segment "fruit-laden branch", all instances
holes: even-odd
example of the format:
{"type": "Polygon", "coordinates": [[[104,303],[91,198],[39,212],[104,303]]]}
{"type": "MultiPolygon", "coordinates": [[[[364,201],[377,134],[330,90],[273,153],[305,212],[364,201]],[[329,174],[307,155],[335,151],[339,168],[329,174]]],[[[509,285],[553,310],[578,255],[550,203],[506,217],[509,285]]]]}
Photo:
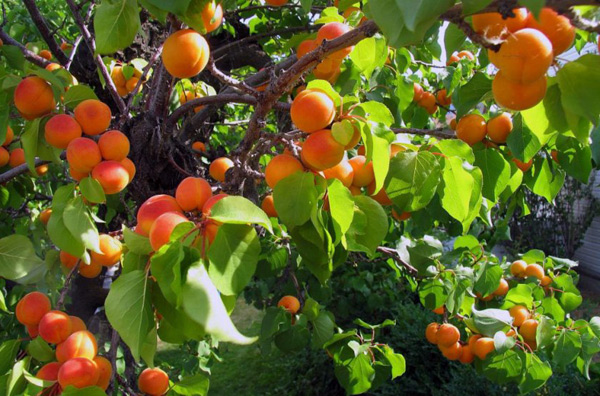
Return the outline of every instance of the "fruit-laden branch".
{"type": "Polygon", "coordinates": [[[433,136],[440,139],[452,139],[456,137],[454,132],[445,128],[428,129],[406,128],[391,128],[394,133],[412,134],[415,135],[420,135],[424,136],[426,135],[433,136]]]}
{"type": "Polygon", "coordinates": [[[15,40],[9,35],[0,27],[0,37],[5,45],[9,45],[17,47],[23,54],[26,60],[40,67],[44,68],[51,63],[45,59],[36,54],[29,50],[24,46],[20,43],[15,40]]]}
{"type": "MultiPolygon", "coordinates": [[[[18,176],[27,172],[29,169],[27,164],[22,164],[5,172],[0,175],[0,184],[5,183],[18,176]]],[[[35,167],[36,167],[50,163],[50,161],[41,160],[36,158],[35,163],[35,167]]]]}
{"type": "Polygon", "coordinates": [[[379,246],[376,250],[381,253],[386,255],[392,258],[395,262],[399,264],[407,270],[411,275],[415,276],[418,274],[418,270],[414,267],[402,259],[400,255],[397,250],[383,246],[379,246]]]}
{"type": "Polygon", "coordinates": [[[35,4],[35,0],[22,0],[39,32],[53,54],[61,65],[66,66],[69,60],[69,59],[59,46],[48,26],[44,18],[35,4]]]}
{"type": "Polygon", "coordinates": [[[231,76],[224,73],[218,69],[211,54],[208,62],[206,68],[212,75],[224,84],[237,89],[253,96],[257,96],[259,92],[255,89],[247,85],[244,81],[240,81],[231,76]]]}
{"type": "Polygon", "coordinates": [[[100,55],[96,53],[96,47],[94,39],[86,26],[85,22],[79,12],[78,8],[72,0],[66,0],[75,21],[87,45],[94,56],[94,60],[104,79],[107,87],[112,98],[120,113],[128,116],[126,113],[126,105],[118,93],[115,85],[105,64],[104,64],[100,55]]]}

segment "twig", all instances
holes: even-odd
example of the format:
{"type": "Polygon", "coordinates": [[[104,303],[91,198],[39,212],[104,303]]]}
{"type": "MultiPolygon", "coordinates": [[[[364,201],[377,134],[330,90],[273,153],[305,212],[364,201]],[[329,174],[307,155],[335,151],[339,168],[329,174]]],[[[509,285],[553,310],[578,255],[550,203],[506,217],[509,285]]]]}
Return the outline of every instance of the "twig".
{"type": "Polygon", "coordinates": [[[591,32],[600,33],[600,23],[594,22],[583,18],[572,9],[568,9],[568,10],[561,13],[571,21],[572,25],[581,30],[591,32]]]}
{"type": "Polygon", "coordinates": [[[5,45],[9,45],[17,47],[23,54],[26,60],[40,67],[44,68],[51,63],[47,60],[34,53],[8,35],[4,30],[0,28],[0,37],[5,45]]]}
{"type": "Polygon", "coordinates": [[[253,88],[247,85],[244,81],[240,81],[231,76],[227,75],[217,68],[212,55],[211,55],[207,64],[206,69],[211,72],[211,74],[224,84],[238,89],[241,91],[254,96],[258,96],[258,92],[253,88]]]}
{"type": "Polygon", "coordinates": [[[118,375],[116,361],[120,337],[117,331],[113,329],[111,337],[111,344],[110,348],[108,352],[108,358],[111,363],[112,369],[110,384],[111,389],[108,390],[107,394],[112,394],[112,390],[116,389],[116,378],[118,375]]]}
{"type": "Polygon", "coordinates": [[[442,139],[452,139],[456,137],[454,132],[444,128],[428,129],[406,128],[392,128],[392,132],[396,133],[411,134],[424,136],[427,135],[436,137],[442,139]]]}
{"type": "Polygon", "coordinates": [[[68,58],[57,43],[44,18],[37,7],[34,0],[22,0],[39,32],[53,54],[61,65],[65,66],[68,62],[68,58]]]}
{"type": "Polygon", "coordinates": [[[74,275],[78,270],[82,259],[78,259],[75,265],[71,270],[67,276],[56,305],[56,309],[58,310],[62,309],[67,292],[69,291],[71,282],[74,275]]]}
{"type": "Polygon", "coordinates": [[[392,258],[399,264],[405,268],[411,275],[415,276],[418,274],[418,270],[414,267],[408,263],[403,260],[398,252],[394,249],[386,247],[380,246],[375,249],[379,252],[384,254],[392,258]]]}

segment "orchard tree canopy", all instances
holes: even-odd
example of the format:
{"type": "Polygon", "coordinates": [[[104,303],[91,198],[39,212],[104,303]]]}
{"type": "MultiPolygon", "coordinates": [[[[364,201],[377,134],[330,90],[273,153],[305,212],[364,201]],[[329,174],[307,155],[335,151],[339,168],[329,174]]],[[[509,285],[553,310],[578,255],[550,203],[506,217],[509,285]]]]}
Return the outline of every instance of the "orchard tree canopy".
{"type": "Polygon", "coordinates": [[[407,287],[440,321],[422,329],[423,337],[440,348],[439,358],[472,365],[478,373],[500,384],[515,384],[523,394],[542,387],[555,371],[572,365],[587,379],[594,375],[594,355],[600,351],[600,317],[575,320],[569,314],[582,303],[573,261],[531,250],[514,257],[495,257],[491,248],[510,237],[508,221],[514,214],[529,215],[526,190],[553,202],[568,176],[587,184],[592,170],[600,164],[600,58],[596,45],[600,14],[598,0],[293,0],[97,0],[7,0],[3,2],[0,40],[0,237],[0,393],[8,395],[99,395],[103,394],[204,395],[209,392],[211,366],[218,363],[219,343],[255,344],[267,361],[275,348],[289,355],[305,350],[328,355],[336,378],[347,394],[362,394],[402,376],[411,364],[385,336],[387,329],[406,318],[340,317],[331,304],[345,298],[338,279],[349,268],[378,268],[387,278],[385,294],[407,287]],[[259,337],[243,334],[229,318],[241,296],[265,312],[259,337]],[[158,342],[177,345],[195,361],[184,367],[154,367],[158,342]]]}

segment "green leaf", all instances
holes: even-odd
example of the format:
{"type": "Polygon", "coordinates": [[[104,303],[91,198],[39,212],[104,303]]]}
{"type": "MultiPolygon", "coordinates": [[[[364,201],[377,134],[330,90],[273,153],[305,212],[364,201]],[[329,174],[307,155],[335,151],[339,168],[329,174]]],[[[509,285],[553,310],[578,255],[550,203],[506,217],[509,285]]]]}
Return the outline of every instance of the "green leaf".
{"type": "Polygon", "coordinates": [[[48,345],[48,343],[38,336],[32,341],[28,344],[27,349],[27,353],[35,359],[41,362],[47,362],[52,361],[55,357],[55,353],[53,349],[48,345]]]}
{"type": "Polygon", "coordinates": [[[552,374],[552,370],[548,362],[541,361],[539,357],[535,354],[525,354],[526,359],[523,378],[519,386],[520,392],[525,393],[530,392],[544,385],[545,383],[552,374]]]}
{"type": "Polygon", "coordinates": [[[388,54],[388,49],[384,38],[380,36],[376,36],[361,40],[350,54],[350,58],[365,77],[369,79],[374,70],[377,68],[383,67],[386,61],[388,54]]]}
{"type": "Polygon", "coordinates": [[[522,366],[523,364],[517,352],[509,350],[501,354],[493,353],[482,362],[483,374],[492,381],[502,384],[518,380],[521,376],[522,366]]]}
{"type": "Polygon", "coordinates": [[[296,323],[295,325],[279,333],[274,336],[274,341],[277,348],[284,352],[298,352],[308,345],[310,338],[310,333],[306,327],[296,323]]]}
{"type": "Polygon", "coordinates": [[[328,341],[333,337],[335,326],[330,313],[326,311],[321,311],[317,316],[312,322],[313,326],[312,339],[312,345],[316,348],[320,348],[328,341]]]}
{"type": "Polygon", "coordinates": [[[80,190],[83,196],[89,201],[93,203],[103,203],[107,200],[103,189],[99,182],[91,177],[86,177],[81,180],[79,184],[80,190]]]}
{"type": "Polygon", "coordinates": [[[26,385],[26,381],[24,375],[29,366],[31,359],[30,357],[26,357],[16,362],[12,368],[12,371],[10,372],[6,381],[7,383],[7,392],[5,396],[22,395],[26,385]]]}
{"type": "Polygon", "coordinates": [[[249,200],[240,196],[228,196],[215,203],[211,210],[210,218],[218,222],[226,224],[257,224],[268,230],[269,232],[273,233],[272,225],[267,215],[249,200]]]}
{"type": "Polygon", "coordinates": [[[195,321],[203,326],[208,334],[212,335],[220,341],[246,345],[254,342],[256,337],[249,338],[241,334],[236,328],[232,322],[219,295],[218,291],[212,282],[204,266],[200,261],[189,268],[186,281],[183,287],[183,307],[185,312],[195,321]]]}
{"type": "Polygon", "coordinates": [[[64,95],[64,104],[68,109],[72,110],[80,103],[85,100],[92,99],[98,99],[98,98],[94,91],[89,86],[83,85],[76,85],[69,88],[67,92],[64,95]]]}
{"type": "Polygon", "coordinates": [[[292,228],[304,224],[310,219],[311,215],[316,209],[316,205],[318,196],[318,192],[314,182],[315,176],[309,172],[297,172],[280,181],[275,187],[273,193],[275,209],[283,223],[292,228]]]}
{"type": "MultiPolygon", "coordinates": [[[[364,116],[370,121],[377,124],[382,124],[389,127],[394,123],[394,117],[388,107],[381,103],[374,101],[367,101],[360,104],[356,109],[360,109],[364,112],[364,116]]],[[[413,88],[411,84],[411,89],[413,88]]]]}
{"type": "Polygon", "coordinates": [[[36,255],[32,242],[26,237],[22,235],[15,234],[0,239],[0,277],[11,280],[15,280],[23,277],[37,268],[45,265],[43,261],[36,255]]]}
{"type": "Polygon", "coordinates": [[[14,363],[15,359],[21,343],[19,340],[8,340],[0,344],[0,375],[5,375],[10,369],[14,363]]]}
{"type": "Polygon", "coordinates": [[[158,8],[158,9],[181,15],[185,13],[189,6],[191,0],[145,0],[150,4],[158,8]]]}
{"type": "Polygon", "coordinates": [[[526,284],[519,284],[514,287],[510,288],[501,307],[503,309],[508,309],[515,305],[522,305],[529,308],[533,305],[533,299],[532,290],[530,286],[526,284]]]}
{"type": "Polygon", "coordinates": [[[453,24],[449,24],[445,32],[444,41],[446,53],[448,57],[456,51],[461,48],[465,41],[466,41],[466,37],[464,33],[457,25],[453,24]]]}
{"type": "Polygon", "coordinates": [[[460,119],[478,104],[482,102],[485,97],[491,93],[492,81],[486,73],[476,73],[468,83],[456,89],[452,97],[452,102],[457,111],[457,119],[460,119]]]}
{"type": "Polygon", "coordinates": [[[336,230],[336,237],[333,243],[337,244],[350,228],[354,215],[354,201],[350,192],[338,179],[328,180],[328,197],[331,216],[336,230]]]}
{"type": "Polygon", "coordinates": [[[419,296],[421,304],[428,310],[432,310],[437,308],[443,305],[447,298],[447,292],[441,280],[437,279],[432,279],[434,280],[422,282],[419,288],[419,296]]]}
{"type": "Polygon", "coordinates": [[[348,242],[348,249],[351,251],[361,251],[373,255],[387,233],[388,227],[388,218],[385,212],[379,203],[368,197],[360,195],[354,197],[355,207],[353,220],[347,234],[348,242]]]}
{"type": "Polygon", "coordinates": [[[35,165],[35,160],[37,155],[38,141],[38,137],[40,128],[40,124],[41,118],[37,118],[37,119],[27,122],[26,123],[24,131],[21,137],[21,144],[25,154],[25,159],[29,169],[33,174],[36,174],[35,165]]]}
{"type": "Polygon", "coordinates": [[[532,12],[534,16],[538,17],[540,12],[544,6],[546,1],[544,0],[519,0],[520,4],[526,7],[532,12]]]}
{"type": "Polygon", "coordinates": [[[426,207],[435,194],[440,178],[440,167],[438,162],[434,155],[428,152],[400,152],[390,162],[390,169],[385,185],[386,193],[393,202],[399,212],[407,211],[412,212],[426,207]]]}
{"type": "Polygon", "coordinates": [[[141,27],[137,2],[134,0],[103,0],[100,5],[96,8],[94,18],[94,29],[96,40],[96,51],[101,54],[110,54],[125,48],[129,46],[133,41],[138,31],[141,27]]]}
{"type": "Polygon", "coordinates": [[[566,329],[562,329],[554,346],[553,357],[553,362],[560,367],[564,368],[576,359],[581,349],[582,344],[580,334],[576,331],[566,329]]]}
{"type": "Polygon", "coordinates": [[[533,169],[525,173],[524,179],[524,183],[532,192],[545,198],[549,203],[553,203],[554,199],[562,187],[565,179],[565,174],[562,170],[558,169],[553,173],[550,167],[548,159],[538,157],[535,159],[533,169]]]}
{"type": "Polygon", "coordinates": [[[482,200],[480,180],[481,172],[478,168],[473,168],[457,157],[449,157],[444,162],[441,187],[439,193],[442,206],[449,214],[463,225],[463,230],[466,231],[479,212],[482,200]]]}
{"type": "Polygon", "coordinates": [[[148,255],[153,251],[148,238],[134,232],[130,229],[123,225],[123,233],[124,241],[126,246],[129,251],[143,256],[148,255]]]}
{"type": "Polygon", "coordinates": [[[97,386],[94,386],[82,388],[77,388],[70,385],[64,389],[61,395],[66,396],[101,396],[106,395],[106,392],[101,388],[97,386]]]}
{"type": "Polygon", "coordinates": [[[511,170],[510,165],[499,151],[494,149],[487,149],[475,151],[475,161],[474,165],[481,169],[483,176],[483,186],[482,193],[483,197],[493,202],[496,202],[501,193],[505,190],[508,185],[511,175],[511,170]]]}
{"type": "Polygon", "coordinates": [[[387,362],[391,367],[391,379],[394,379],[404,374],[406,370],[406,363],[405,359],[402,354],[395,353],[393,349],[386,345],[384,345],[382,349],[383,349],[383,356],[387,362]]]}
{"type": "Polygon", "coordinates": [[[354,358],[346,365],[336,365],[334,370],[336,377],[348,394],[353,395],[364,393],[370,389],[375,375],[375,371],[371,364],[371,361],[368,354],[360,354],[354,358]]]}
{"type": "Polygon", "coordinates": [[[565,110],[579,116],[587,118],[592,123],[597,124],[598,116],[600,113],[600,99],[596,93],[600,90],[600,57],[592,54],[587,54],[573,61],[566,63],[557,73],[558,84],[562,94],[561,99],[565,110]]]}
{"type": "Polygon", "coordinates": [[[317,278],[323,284],[330,276],[333,269],[333,265],[332,261],[333,255],[332,243],[331,238],[326,230],[317,228],[313,223],[309,221],[301,226],[293,228],[290,232],[290,234],[302,259],[302,264],[306,266],[317,278]]]}
{"type": "MultiPolygon", "coordinates": [[[[600,338],[600,318],[599,316],[595,316],[590,319],[589,324],[592,331],[596,336],[596,337],[600,338]]],[[[2,373],[1,369],[0,372],[1,373],[2,373]]]]}
{"type": "Polygon", "coordinates": [[[508,329],[513,320],[508,311],[501,309],[487,309],[479,311],[474,306],[472,310],[473,312],[474,324],[481,334],[492,338],[498,331],[504,331],[508,329]]]}
{"type": "Polygon", "coordinates": [[[439,149],[439,152],[449,157],[455,156],[460,158],[472,164],[473,164],[475,160],[475,156],[472,148],[466,143],[461,140],[457,139],[446,139],[442,140],[435,145],[435,148],[439,149]]]}
{"type": "Polygon", "coordinates": [[[499,331],[493,336],[495,351],[499,354],[501,354],[508,350],[512,349],[516,343],[516,338],[507,336],[505,332],[499,331]]]}
{"type": "Polygon", "coordinates": [[[559,135],[556,141],[556,145],[558,153],[558,161],[562,168],[566,171],[568,175],[574,177],[582,183],[587,184],[592,170],[592,152],[590,146],[581,144],[577,139],[569,137],[563,135],[559,135]]]}
{"type": "Polygon", "coordinates": [[[3,54],[6,59],[8,64],[13,68],[17,70],[23,70],[26,62],[25,58],[22,51],[16,46],[7,45],[3,45],[0,49],[1,53],[3,54]]]}
{"type": "Polygon", "coordinates": [[[112,284],[108,295],[105,302],[105,307],[106,315],[110,323],[129,347],[135,360],[139,360],[142,350],[144,342],[148,334],[155,326],[154,318],[150,296],[149,280],[147,274],[143,271],[136,270],[122,275],[112,284]]]}
{"type": "Polygon", "coordinates": [[[464,0],[462,1],[463,7],[463,11],[464,15],[469,15],[474,14],[488,6],[491,2],[493,0],[464,0]]]}
{"type": "Polygon", "coordinates": [[[191,376],[183,377],[183,379],[177,383],[173,385],[173,391],[180,395],[199,396],[205,396],[208,394],[209,384],[209,377],[204,374],[200,373],[191,376]]]}
{"type": "Polygon", "coordinates": [[[168,302],[174,305],[179,305],[177,292],[181,289],[182,280],[181,267],[181,263],[185,256],[183,250],[183,246],[180,242],[177,242],[166,245],[153,255],[150,261],[152,275],[155,277],[163,295],[168,302]]]}
{"type": "Polygon", "coordinates": [[[220,227],[219,231],[208,252],[208,256],[210,260],[210,265],[208,271],[209,276],[219,291],[226,295],[238,295],[250,281],[255,272],[261,250],[259,239],[255,229],[251,226],[239,224],[225,224],[220,227]]]}
{"type": "Polygon", "coordinates": [[[81,197],[76,197],[65,206],[62,217],[66,227],[76,240],[84,245],[88,249],[97,253],[101,253],[99,245],[99,234],[94,222],[92,220],[88,210],[81,197]]]}
{"type": "Polygon", "coordinates": [[[55,384],[57,382],[55,381],[49,381],[38,378],[30,373],[26,370],[25,370],[23,374],[26,381],[31,384],[35,385],[37,387],[42,388],[46,388],[51,386],[55,384]]]}
{"type": "Polygon", "coordinates": [[[491,294],[499,287],[503,272],[502,268],[497,264],[491,262],[487,262],[482,265],[477,275],[474,286],[474,290],[481,293],[482,297],[486,297],[491,294]]]}

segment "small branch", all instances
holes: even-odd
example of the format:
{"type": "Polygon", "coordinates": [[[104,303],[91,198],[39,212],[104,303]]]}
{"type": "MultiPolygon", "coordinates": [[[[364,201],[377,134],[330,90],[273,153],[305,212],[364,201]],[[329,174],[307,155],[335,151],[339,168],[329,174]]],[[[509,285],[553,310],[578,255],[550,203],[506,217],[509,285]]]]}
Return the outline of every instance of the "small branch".
{"type": "Polygon", "coordinates": [[[254,96],[258,96],[258,92],[253,88],[247,85],[244,81],[240,81],[231,76],[227,75],[217,68],[212,55],[211,55],[208,62],[206,69],[215,77],[224,84],[240,90],[241,91],[254,96]]]}
{"type": "MultiPolygon", "coordinates": [[[[5,172],[0,175],[0,184],[5,183],[16,177],[29,171],[28,164],[22,164],[5,172]]],[[[50,161],[46,161],[38,159],[35,159],[35,167],[51,163],[50,161]]]]}
{"type": "MultiPolygon", "coordinates": [[[[226,18],[239,14],[243,12],[263,10],[269,10],[273,11],[286,8],[289,9],[298,9],[302,7],[300,5],[290,4],[284,4],[286,5],[276,6],[265,5],[257,6],[249,6],[226,12],[225,14],[226,18]]],[[[316,6],[311,7],[311,11],[318,12],[322,11],[325,7],[316,6]]]]}
{"type": "Polygon", "coordinates": [[[451,131],[444,128],[439,128],[428,130],[429,129],[406,128],[392,128],[392,132],[396,133],[411,134],[424,136],[427,135],[442,139],[452,139],[456,138],[455,133],[451,131]]]}
{"type": "Polygon", "coordinates": [[[418,60],[414,60],[413,63],[430,68],[437,68],[444,69],[448,66],[444,65],[437,65],[425,62],[418,60]]]}
{"type": "Polygon", "coordinates": [[[116,363],[117,357],[118,348],[120,339],[120,337],[117,331],[113,329],[111,337],[111,344],[110,348],[108,352],[108,359],[111,363],[112,369],[111,378],[109,382],[111,389],[108,390],[107,394],[113,394],[113,392],[117,386],[116,379],[118,375],[116,363]]]}
{"type": "Polygon", "coordinates": [[[56,305],[56,309],[61,310],[64,304],[64,300],[68,291],[69,291],[71,282],[74,275],[78,270],[80,265],[81,261],[82,260],[78,259],[75,265],[71,270],[67,276],[65,280],[65,282],[62,289],[61,290],[60,296],[58,300],[56,305]]]}
{"type": "Polygon", "coordinates": [[[34,53],[8,35],[5,31],[0,28],[0,37],[5,45],[9,45],[17,47],[23,54],[26,60],[42,68],[44,68],[51,63],[47,60],[34,53]]]}
{"type": "Polygon", "coordinates": [[[570,20],[572,25],[581,30],[587,31],[589,32],[600,33],[600,23],[594,22],[583,18],[572,9],[568,9],[568,10],[562,13],[566,17],[570,20]]]}
{"type": "Polygon", "coordinates": [[[418,274],[418,270],[414,267],[408,263],[403,260],[398,252],[394,249],[386,247],[380,246],[375,250],[381,253],[386,255],[392,258],[399,264],[407,270],[411,275],[415,276],[418,274]]]}
{"type": "Polygon", "coordinates": [[[50,30],[44,18],[41,14],[35,3],[35,0],[23,0],[23,2],[42,37],[47,44],[50,50],[60,64],[64,66],[68,63],[68,59],[64,52],[61,49],[59,45],[54,38],[53,34],[50,30]]]}

